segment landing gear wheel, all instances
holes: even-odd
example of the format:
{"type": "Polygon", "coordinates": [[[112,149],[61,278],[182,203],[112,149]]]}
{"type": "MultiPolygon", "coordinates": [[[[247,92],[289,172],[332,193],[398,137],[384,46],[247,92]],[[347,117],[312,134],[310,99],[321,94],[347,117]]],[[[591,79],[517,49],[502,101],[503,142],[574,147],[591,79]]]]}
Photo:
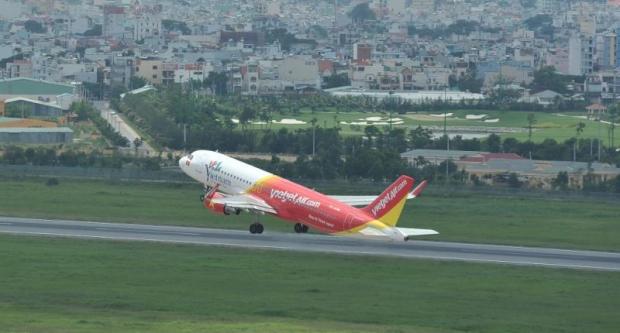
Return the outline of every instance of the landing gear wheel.
{"type": "Polygon", "coordinates": [[[200,201],[203,202],[204,202],[205,196],[206,195],[202,194],[200,196],[200,201]]]}
{"type": "Polygon", "coordinates": [[[258,223],[254,223],[250,225],[249,229],[251,234],[262,234],[264,230],[264,228],[262,224],[258,223]]]}
{"type": "Polygon", "coordinates": [[[300,223],[296,223],[294,226],[294,229],[296,233],[305,233],[309,230],[308,226],[305,225],[300,223]]]}

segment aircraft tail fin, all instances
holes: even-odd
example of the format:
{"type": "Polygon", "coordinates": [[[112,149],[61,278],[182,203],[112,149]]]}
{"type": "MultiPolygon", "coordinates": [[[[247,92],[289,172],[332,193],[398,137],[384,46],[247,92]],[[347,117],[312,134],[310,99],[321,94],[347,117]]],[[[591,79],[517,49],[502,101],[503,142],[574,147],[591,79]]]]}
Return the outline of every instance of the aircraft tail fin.
{"type": "Polygon", "coordinates": [[[408,176],[402,175],[369,205],[363,208],[364,211],[383,223],[392,227],[396,226],[405,204],[414,184],[414,179],[408,176]]]}

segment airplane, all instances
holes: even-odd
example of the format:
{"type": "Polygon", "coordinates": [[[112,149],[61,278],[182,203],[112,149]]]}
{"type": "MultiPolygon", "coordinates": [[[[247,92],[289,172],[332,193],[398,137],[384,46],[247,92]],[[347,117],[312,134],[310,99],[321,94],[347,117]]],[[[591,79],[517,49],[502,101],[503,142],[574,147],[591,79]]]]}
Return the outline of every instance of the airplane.
{"type": "Polygon", "coordinates": [[[396,226],[406,201],[419,196],[428,183],[424,181],[414,188],[414,179],[405,175],[401,176],[378,196],[332,196],[323,194],[215,151],[199,150],[180,158],[179,165],[184,173],[204,185],[204,194],[200,196],[204,206],[214,212],[226,215],[239,214],[243,211],[255,214],[255,219],[249,228],[250,234],[262,234],[265,228],[259,221],[259,216],[269,214],[294,223],[294,232],[305,233],[311,228],[320,232],[335,235],[390,239],[397,241],[407,241],[410,237],[417,236],[439,234],[435,230],[425,229],[403,228],[396,226]]]}

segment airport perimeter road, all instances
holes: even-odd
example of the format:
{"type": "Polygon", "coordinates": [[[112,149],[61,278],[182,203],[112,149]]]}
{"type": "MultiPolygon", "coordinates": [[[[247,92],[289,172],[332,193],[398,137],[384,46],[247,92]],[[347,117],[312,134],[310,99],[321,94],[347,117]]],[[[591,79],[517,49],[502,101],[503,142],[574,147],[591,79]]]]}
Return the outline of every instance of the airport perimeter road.
{"type": "Polygon", "coordinates": [[[56,220],[31,219],[7,217],[0,217],[0,233],[118,240],[129,241],[145,241],[225,246],[310,252],[418,258],[441,260],[451,260],[565,268],[620,271],[620,253],[608,252],[565,250],[556,249],[444,242],[422,241],[397,242],[366,240],[329,236],[273,232],[266,231],[263,235],[253,235],[246,231],[183,227],[56,220]]]}
{"type": "MultiPolygon", "coordinates": [[[[100,102],[95,104],[96,108],[99,109],[101,116],[109,123],[112,128],[118,132],[128,140],[131,148],[135,148],[134,145],[134,141],[141,136],[128,124],[113,110],[109,106],[109,102],[100,102]]],[[[151,156],[156,156],[156,152],[148,143],[143,141],[142,145],[139,148],[139,150],[145,152],[146,155],[151,156]]]]}

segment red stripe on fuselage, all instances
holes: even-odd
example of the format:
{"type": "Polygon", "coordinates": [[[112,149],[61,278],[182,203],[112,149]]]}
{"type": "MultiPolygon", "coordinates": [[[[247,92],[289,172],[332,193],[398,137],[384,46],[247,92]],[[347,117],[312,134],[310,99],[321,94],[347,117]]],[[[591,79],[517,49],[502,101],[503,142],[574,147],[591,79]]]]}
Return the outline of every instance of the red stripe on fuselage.
{"type": "Polygon", "coordinates": [[[277,216],[285,220],[302,223],[325,233],[334,233],[348,230],[372,221],[372,217],[361,210],[343,203],[303,186],[277,176],[269,176],[260,181],[247,192],[262,199],[277,211],[277,216]]]}

